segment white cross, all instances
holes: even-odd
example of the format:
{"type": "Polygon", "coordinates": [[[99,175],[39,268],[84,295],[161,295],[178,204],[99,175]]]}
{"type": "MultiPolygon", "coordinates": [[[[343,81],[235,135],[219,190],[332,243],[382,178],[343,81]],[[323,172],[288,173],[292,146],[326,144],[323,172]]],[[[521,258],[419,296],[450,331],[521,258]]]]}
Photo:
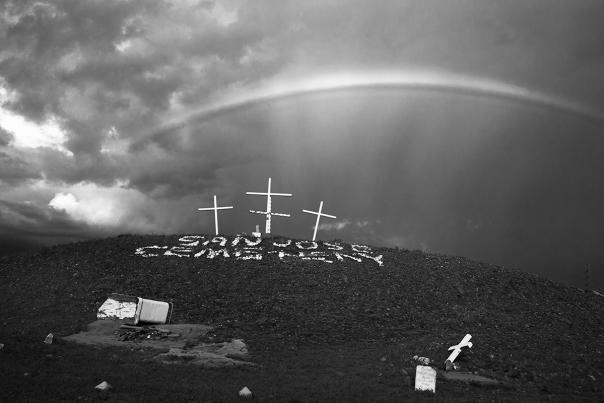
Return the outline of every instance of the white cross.
{"type": "Polygon", "coordinates": [[[461,350],[462,347],[466,347],[471,348],[473,344],[468,340],[470,340],[472,336],[470,334],[466,334],[460,343],[456,345],[452,346],[448,349],[449,351],[453,350],[449,357],[446,359],[452,363],[459,354],[461,350]]]}
{"type": "Polygon", "coordinates": [[[303,212],[311,214],[315,214],[318,216],[317,217],[314,229],[313,238],[312,240],[315,241],[316,237],[317,231],[319,224],[320,217],[323,216],[335,219],[337,217],[335,216],[326,214],[322,214],[323,201],[321,201],[320,204],[319,211],[317,212],[306,210],[302,210],[303,212]]]}
{"type": "Polygon", "coordinates": [[[198,210],[203,210],[207,211],[208,210],[212,210],[214,211],[215,229],[215,234],[218,235],[218,210],[227,209],[232,209],[233,207],[234,206],[219,207],[217,206],[217,202],[216,195],[213,196],[214,202],[214,207],[204,208],[198,208],[198,210]]]}
{"type": "Polygon", "coordinates": [[[266,220],[265,233],[270,235],[271,227],[271,215],[289,217],[291,216],[289,214],[277,213],[273,213],[271,209],[272,209],[271,196],[292,196],[292,194],[284,193],[271,193],[271,179],[269,176],[268,181],[268,189],[266,193],[262,192],[246,192],[246,194],[253,195],[262,195],[267,196],[267,204],[266,211],[262,211],[250,210],[249,209],[250,213],[265,214],[266,216],[266,220]]]}

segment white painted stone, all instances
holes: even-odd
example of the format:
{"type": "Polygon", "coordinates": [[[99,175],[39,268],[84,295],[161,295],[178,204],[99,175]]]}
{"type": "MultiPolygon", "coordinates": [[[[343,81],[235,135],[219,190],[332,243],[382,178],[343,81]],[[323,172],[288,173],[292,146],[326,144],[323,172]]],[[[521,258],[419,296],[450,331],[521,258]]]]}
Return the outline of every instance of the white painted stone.
{"type": "Polygon", "coordinates": [[[284,248],[290,246],[292,242],[292,240],[288,240],[284,243],[273,242],[273,245],[279,247],[284,248]]]}
{"type": "Polygon", "coordinates": [[[371,252],[371,248],[367,246],[363,245],[353,244],[351,246],[353,251],[357,252],[361,252],[366,253],[371,252]]]}
{"type": "Polygon", "coordinates": [[[199,244],[199,240],[205,239],[205,236],[193,235],[187,235],[180,238],[179,237],[179,242],[186,244],[188,245],[186,246],[198,246],[199,244]]]}
{"type": "Polygon", "coordinates": [[[104,381],[94,387],[96,388],[94,389],[98,390],[103,391],[107,390],[111,388],[111,386],[108,382],[104,381]]]}
{"type": "Polygon", "coordinates": [[[239,396],[247,398],[252,396],[252,394],[253,394],[249,388],[245,387],[239,391],[239,396]]]}
{"type": "Polygon", "coordinates": [[[164,254],[164,256],[188,257],[190,257],[190,253],[194,252],[193,251],[189,246],[184,247],[182,246],[175,246],[167,250],[164,254]]]}
{"type": "Polygon", "coordinates": [[[239,250],[235,252],[236,261],[237,260],[262,260],[263,256],[261,252],[263,250],[260,248],[243,248],[243,250],[239,250]]]}
{"type": "Polygon", "coordinates": [[[168,249],[168,246],[162,246],[152,245],[150,246],[140,247],[136,249],[135,254],[135,255],[139,255],[146,258],[149,257],[156,257],[160,255],[155,253],[150,253],[145,250],[150,249],[168,249]]]}
{"type": "Polygon", "coordinates": [[[244,234],[240,234],[232,238],[217,236],[206,238],[202,236],[190,235],[184,236],[179,239],[181,244],[173,246],[164,246],[152,245],[137,248],[134,254],[145,258],[162,256],[168,257],[188,258],[192,257],[196,258],[205,257],[209,259],[220,258],[240,260],[262,260],[265,254],[278,254],[281,260],[287,257],[333,263],[336,259],[342,262],[346,260],[363,263],[365,259],[373,261],[380,267],[384,265],[383,255],[374,255],[369,247],[361,245],[356,245],[352,248],[335,243],[310,241],[293,241],[289,239],[271,242],[276,250],[268,251],[262,246],[262,238],[251,237],[244,234]],[[282,249],[295,245],[298,253],[287,253],[282,249]]]}
{"type": "Polygon", "coordinates": [[[430,391],[435,393],[436,381],[436,370],[431,367],[422,365],[418,365],[416,368],[415,387],[415,391],[430,391]]]}
{"type": "Polygon", "coordinates": [[[45,344],[52,344],[53,342],[54,337],[53,333],[49,333],[46,337],[44,341],[45,344]]]}
{"type": "Polygon", "coordinates": [[[220,247],[225,247],[227,242],[227,238],[223,237],[219,237],[217,236],[213,238],[212,238],[211,242],[214,243],[218,243],[220,247]]]}
{"type": "Polygon", "coordinates": [[[333,263],[333,261],[328,259],[327,258],[326,252],[320,251],[315,251],[311,252],[308,252],[306,256],[301,258],[304,260],[313,260],[322,261],[326,263],[333,263]]]}
{"type": "Polygon", "coordinates": [[[313,250],[318,248],[318,244],[313,240],[313,241],[302,241],[296,242],[296,245],[298,249],[305,250],[313,250]]]}
{"type": "Polygon", "coordinates": [[[382,262],[383,255],[373,256],[370,255],[365,253],[360,253],[359,251],[359,255],[375,261],[380,267],[383,266],[383,260],[382,262]]]}
{"type": "Polygon", "coordinates": [[[362,259],[357,257],[345,254],[337,253],[339,252],[334,252],[334,254],[339,261],[344,261],[344,257],[348,258],[355,261],[360,262],[362,261],[362,259]]]}
{"type": "Polygon", "coordinates": [[[255,240],[251,240],[246,237],[247,236],[241,235],[237,235],[234,239],[231,244],[232,246],[236,246],[243,240],[245,244],[249,247],[256,246],[260,244],[262,240],[260,234],[256,236],[257,235],[251,234],[254,236],[255,240]]]}
{"type": "Polygon", "coordinates": [[[117,294],[115,297],[110,297],[102,304],[97,313],[97,319],[129,319],[135,317],[137,306],[137,301],[136,297],[123,296],[118,298],[117,294]]]}
{"type": "Polygon", "coordinates": [[[340,251],[344,249],[341,245],[337,243],[333,243],[323,242],[323,246],[324,245],[330,250],[340,251]]]}

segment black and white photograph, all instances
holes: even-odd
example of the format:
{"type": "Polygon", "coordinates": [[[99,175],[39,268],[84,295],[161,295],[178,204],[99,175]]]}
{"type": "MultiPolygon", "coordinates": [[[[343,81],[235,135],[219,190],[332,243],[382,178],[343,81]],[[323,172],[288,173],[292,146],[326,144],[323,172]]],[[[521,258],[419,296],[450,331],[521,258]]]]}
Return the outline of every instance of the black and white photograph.
{"type": "Polygon", "coordinates": [[[0,402],[600,402],[604,401],[604,0],[0,0],[0,402]]]}

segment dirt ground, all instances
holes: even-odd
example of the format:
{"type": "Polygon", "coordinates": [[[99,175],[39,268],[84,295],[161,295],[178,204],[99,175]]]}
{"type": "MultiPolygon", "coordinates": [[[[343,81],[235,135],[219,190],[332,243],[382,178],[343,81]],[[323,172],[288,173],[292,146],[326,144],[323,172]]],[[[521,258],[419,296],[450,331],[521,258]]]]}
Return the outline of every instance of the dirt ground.
{"type": "Polygon", "coordinates": [[[0,401],[242,401],[237,392],[246,386],[254,393],[254,401],[294,402],[335,401],[604,401],[604,298],[595,293],[561,285],[530,275],[466,259],[412,251],[373,248],[383,256],[383,267],[346,260],[331,264],[302,260],[281,261],[275,254],[264,260],[184,259],[169,255],[147,260],[133,253],[141,245],[177,244],[178,236],[125,236],[53,247],[31,255],[0,258],[0,344],[0,401]],[[256,365],[208,368],[187,363],[166,364],[157,360],[158,350],[137,345],[109,346],[82,345],[63,338],[87,329],[107,295],[115,292],[172,302],[174,307],[173,323],[212,326],[202,341],[219,343],[235,339],[244,341],[248,352],[244,359],[256,365]],[[476,374],[498,383],[494,384],[449,378],[442,371],[448,347],[459,342],[466,333],[472,333],[473,348],[459,355],[459,373],[476,374]],[[415,355],[429,357],[439,371],[435,394],[414,391],[415,355]],[[93,387],[105,380],[113,387],[102,393],[93,387]],[[50,331],[56,336],[53,344],[42,343],[50,331]]]}

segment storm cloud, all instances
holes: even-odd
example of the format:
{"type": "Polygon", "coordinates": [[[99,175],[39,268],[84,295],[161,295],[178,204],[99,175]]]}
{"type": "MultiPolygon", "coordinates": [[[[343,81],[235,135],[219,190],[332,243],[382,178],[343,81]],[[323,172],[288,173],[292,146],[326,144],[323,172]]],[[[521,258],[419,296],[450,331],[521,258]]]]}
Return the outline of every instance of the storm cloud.
{"type": "Polygon", "coordinates": [[[0,14],[0,226],[5,251],[19,245],[7,239],[15,232],[24,246],[127,232],[159,233],[212,231],[212,216],[196,210],[211,205],[212,195],[237,208],[222,215],[220,228],[228,232],[251,232],[263,219],[246,211],[263,208],[263,200],[244,195],[246,191],[263,191],[270,175],[277,190],[294,193],[294,198],[274,200],[277,211],[292,212],[292,219],[275,218],[274,230],[285,235],[308,238],[315,221],[300,210],[315,209],[321,199],[337,220],[321,222],[319,237],[458,254],[543,274],[555,279],[581,285],[580,273],[588,263],[597,273],[592,277],[604,285],[604,258],[598,246],[604,234],[604,192],[598,182],[604,173],[604,144],[602,114],[604,107],[604,4],[597,0],[531,0],[516,4],[478,0],[435,1],[240,1],[96,0],[2,1],[0,14]],[[440,85],[427,85],[424,77],[436,77],[440,85]]]}

